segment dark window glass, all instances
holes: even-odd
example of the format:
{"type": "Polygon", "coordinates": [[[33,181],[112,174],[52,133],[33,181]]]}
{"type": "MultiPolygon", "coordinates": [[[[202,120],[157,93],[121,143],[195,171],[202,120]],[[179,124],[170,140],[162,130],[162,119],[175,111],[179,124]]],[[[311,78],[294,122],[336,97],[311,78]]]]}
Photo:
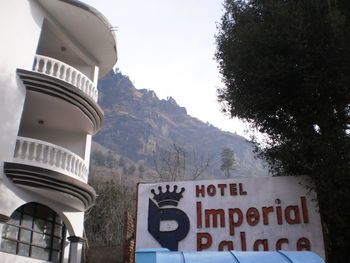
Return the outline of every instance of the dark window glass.
{"type": "Polygon", "coordinates": [[[10,224],[11,223],[18,225],[20,224],[20,221],[21,213],[17,211],[15,211],[12,215],[10,220],[10,224]]]}
{"type": "Polygon", "coordinates": [[[45,233],[50,234],[51,234],[52,230],[52,223],[48,221],[46,221],[42,219],[36,218],[34,224],[34,230],[45,233]]]}
{"type": "Polygon", "coordinates": [[[52,253],[52,259],[50,259],[54,262],[61,262],[59,261],[60,259],[60,254],[58,252],[54,251],[52,253]]]}
{"type": "Polygon", "coordinates": [[[3,239],[1,243],[1,249],[2,251],[15,254],[16,252],[16,247],[17,243],[15,241],[7,240],[8,239],[3,239]]]}
{"type": "Polygon", "coordinates": [[[11,239],[17,239],[18,237],[18,235],[19,227],[14,226],[10,225],[5,225],[3,228],[3,237],[11,239]]]}
{"type": "Polygon", "coordinates": [[[29,257],[29,250],[30,246],[22,243],[19,243],[18,246],[18,253],[19,255],[29,257]]]}
{"type": "Polygon", "coordinates": [[[51,236],[40,233],[33,232],[33,244],[34,244],[41,247],[45,248],[50,247],[51,241],[51,236]]]}
{"type": "Polygon", "coordinates": [[[23,210],[23,212],[27,214],[32,215],[34,214],[35,203],[30,203],[26,204],[25,206],[23,206],[21,210],[23,210]]]}
{"type": "Polygon", "coordinates": [[[50,209],[46,207],[43,207],[39,210],[37,210],[36,215],[37,218],[41,218],[41,219],[53,221],[54,217],[54,212],[50,209]]]}
{"type": "Polygon", "coordinates": [[[51,250],[47,249],[36,247],[33,246],[32,249],[32,255],[30,255],[34,258],[44,260],[49,260],[50,251],[51,250]]]}
{"type": "Polygon", "coordinates": [[[20,236],[19,240],[22,241],[29,242],[31,241],[31,237],[32,231],[25,229],[22,228],[20,231],[20,236]]]}
{"type": "Polygon", "coordinates": [[[62,225],[55,224],[54,231],[54,235],[57,236],[62,236],[62,228],[63,230],[62,225]]]}
{"type": "Polygon", "coordinates": [[[32,228],[33,221],[33,217],[34,216],[30,215],[23,214],[21,221],[21,225],[27,228],[32,228]]]}
{"type": "Polygon", "coordinates": [[[57,250],[59,250],[61,246],[61,239],[59,238],[54,237],[53,240],[53,248],[57,250]]]}
{"type": "Polygon", "coordinates": [[[14,211],[8,223],[3,226],[2,238],[0,250],[5,252],[52,262],[59,263],[61,260],[63,253],[63,241],[65,238],[65,232],[66,232],[64,223],[54,211],[47,207],[36,203],[30,203],[21,207],[14,211]]]}

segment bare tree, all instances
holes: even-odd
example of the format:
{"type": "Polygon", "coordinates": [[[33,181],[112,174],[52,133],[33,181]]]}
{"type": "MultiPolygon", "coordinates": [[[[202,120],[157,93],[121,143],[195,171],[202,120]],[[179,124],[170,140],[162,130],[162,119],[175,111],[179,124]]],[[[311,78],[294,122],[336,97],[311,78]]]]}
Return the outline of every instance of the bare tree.
{"type": "Polygon", "coordinates": [[[160,181],[169,181],[192,180],[196,180],[207,170],[210,165],[211,158],[207,158],[201,157],[199,158],[195,150],[193,150],[190,156],[184,149],[184,148],[175,143],[173,143],[171,148],[164,150],[159,151],[155,154],[154,161],[154,168],[160,181]]]}
{"type": "Polygon", "coordinates": [[[209,168],[212,158],[210,157],[205,158],[202,156],[198,157],[198,156],[194,150],[193,153],[193,158],[192,156],[193,163],[192,163],[190,175],[192,180],[196,180],[198,178],[209,168]]]}

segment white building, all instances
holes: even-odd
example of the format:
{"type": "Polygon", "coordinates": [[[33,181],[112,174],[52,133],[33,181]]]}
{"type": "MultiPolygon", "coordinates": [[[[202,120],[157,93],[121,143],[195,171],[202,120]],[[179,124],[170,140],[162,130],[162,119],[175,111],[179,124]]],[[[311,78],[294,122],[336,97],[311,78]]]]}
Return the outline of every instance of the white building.
{"type": "Polygon", "coordinates": [[[103,119],[103,113],[97,102],[97,81],[111,70],[117,59],[116,40],[110,24],[98,11],[80,1],[72,0],[1,0],[0,17],[1,22],[0,61],[0,201],[0,263],[33,262],[80,262],[83,238],[83,225],[84,211],[93,205],[96,197],[94,189],[87,184],[91,138],[101,127],[103,119]]]}

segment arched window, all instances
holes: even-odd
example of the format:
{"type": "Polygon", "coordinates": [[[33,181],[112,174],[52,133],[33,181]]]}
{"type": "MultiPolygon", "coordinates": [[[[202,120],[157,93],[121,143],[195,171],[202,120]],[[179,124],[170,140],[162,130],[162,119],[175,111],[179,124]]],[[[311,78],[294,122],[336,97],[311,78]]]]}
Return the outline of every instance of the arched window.
{"type": "Polygon", "coordinates": [[[63,252],[66,229],[63,222],[53,210],[47,207],[37,203],[27,203],[14,211],[9,222],[4,225],[2,233],[1,251],[28,257],[55,262],[61,262],[63,252]]]}

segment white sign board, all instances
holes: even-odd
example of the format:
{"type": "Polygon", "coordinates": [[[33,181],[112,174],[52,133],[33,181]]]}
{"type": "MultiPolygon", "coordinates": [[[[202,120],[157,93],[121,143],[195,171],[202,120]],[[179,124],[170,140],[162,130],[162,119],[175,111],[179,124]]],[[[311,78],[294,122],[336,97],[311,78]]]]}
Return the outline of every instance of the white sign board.
{"type": "Polygon", "coordinates": [[[304,177],[261,177],[242,179],[195,181],[161,183],[153,184],[139,184],[138,191],[136,248],[155,248],[166,247],[172,250],[212,251],[231,250],[245,251],[264,250],[268,251],[281,250],[310,250],[325,258],[324,245],[320,218],[316,201],[316,194],[306,187],[307,183],[304,177]]]}

